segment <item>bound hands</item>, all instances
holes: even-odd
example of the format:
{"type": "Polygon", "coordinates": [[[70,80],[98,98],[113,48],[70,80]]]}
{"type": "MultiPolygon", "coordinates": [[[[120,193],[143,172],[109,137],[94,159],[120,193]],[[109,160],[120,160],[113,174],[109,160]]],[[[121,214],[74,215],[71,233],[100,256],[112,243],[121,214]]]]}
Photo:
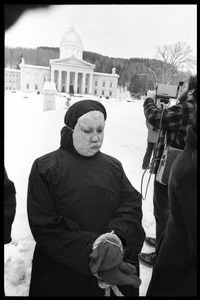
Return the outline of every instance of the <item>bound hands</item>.
{"type": "Polygon", "coordinates": [[[131,264],[123,261],[123,254],[120,248],[116,243],[115,239],[111,237],[105,239],[94,249],[90,255],[91,260],[89,266],[93,274],[97,274],[99,279],[111,285],[131,285],[136,288],[140,287],[141,282],[140,278],[136,274],[136,268],[131,264]]]}

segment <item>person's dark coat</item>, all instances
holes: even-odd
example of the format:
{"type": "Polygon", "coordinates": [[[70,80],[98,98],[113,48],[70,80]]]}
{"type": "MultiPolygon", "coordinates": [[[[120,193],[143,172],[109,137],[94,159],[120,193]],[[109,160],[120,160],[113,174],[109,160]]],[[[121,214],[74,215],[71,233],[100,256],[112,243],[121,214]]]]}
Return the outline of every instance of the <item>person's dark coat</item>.
{"type": "Polygon", "coordinates": [[[11,236],[12,225],[13,223],[16,211],[16,191],[15,187],[14,182],[9,179],[6,170],[4,166],[4,244],[6,244],[10,243],[12,239],[11,236]]]}
{"type": "Polygon", "coordinates": [[[171,216],[167,225],[166,230],[161,241],[157,254],[156,262],[154,266],[151,280],[147,292],[147,296],[197,296],[197,149],[196,151],[197,136],[192,125],[188,131],[185,148],[175,161],[170,174],[169,185],[168,189],[171,212],[171,216]]]}
{"type": "MultiPolygon", "coordinates": [[[[29,296],[104,296],[104,290],[98,287],[97,278],[91,274],[89,266],[89,255],[92,251],[92,246],[96,238],[102,234],[113,230],[121,239],[125,248],[125,258],[134,264],[138,264],[138,254],[142,248],[145,234],[141,224],[142,217],[141,202],[141,195],[131,184],[127,178],[120,162],[116,159],[99,151],[93,157],[83,157],[75,151],[71,142],[71,129],[64,127],[61,132],[61,147],[58,149],[35,160],[33,164],[29,178],[28,197],[27,207],[30,227],[36,243],[33,261],[29,296]]],[[[134,288],[127,286],[123,292],[127,294],[133,292],[134,288]]],[[[66,125],[73,127],[71,123],[66,125]]]]}

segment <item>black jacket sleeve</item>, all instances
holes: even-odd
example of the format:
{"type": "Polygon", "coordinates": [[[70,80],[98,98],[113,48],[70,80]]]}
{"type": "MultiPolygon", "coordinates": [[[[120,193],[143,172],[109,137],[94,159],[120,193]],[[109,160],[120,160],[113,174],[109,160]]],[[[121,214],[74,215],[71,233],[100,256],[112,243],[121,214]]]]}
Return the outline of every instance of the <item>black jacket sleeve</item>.
{"type": "Polygon", "coordinates": [[[140,253],[145,237],[145,233],[141,223],[142,219],[142,199],[141,195],[131,184],[122,167],[122,179],[121,194],[120,205],[116,212],[114,216],[109,222],[108,227],[107,225],[106,231],[114,230],[114,233],[118,235],[122,242],[125,249],[125,253],[128,258],[137,254],[140,253]]]}
{"type": "Polygon", "coordinates": [[[12,223],[13,223],[16,211],[16,192],[14,182],[9,179],[5,167],[4,170],[4,244],[10,243],[12,239],[11,240],[11,235],[12,223]]]}
{"type": "Polygon", "coordinates": [[[38,246],[47,254],[58,262],[79,272],[90,275],[91,273],[89,266],[89,255],[92,251],[92,247],[94,240],[100,235],[93,232],[82,231],[77,223],[67,218],[56,213],[56,208],[49,192],[38,171],[36,162],[34,162],[29,178],[27,205],[29,223],[34,238],[38,246]]]}

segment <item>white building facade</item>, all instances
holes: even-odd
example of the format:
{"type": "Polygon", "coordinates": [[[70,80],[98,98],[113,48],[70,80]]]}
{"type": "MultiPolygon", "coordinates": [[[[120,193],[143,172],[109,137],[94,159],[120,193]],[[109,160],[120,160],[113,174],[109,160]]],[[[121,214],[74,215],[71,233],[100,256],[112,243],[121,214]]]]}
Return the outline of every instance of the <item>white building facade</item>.
{"type": "Polygon", "coordinates": [[[21,88],[21,71],[16,69],[5,68],[4,71],[4,89],[7,90],[20,90],[21,88]]]}
{"type": "MultiPolygon", "coordinates": [[[[56,59],[50,59],[49,63],[50,67],[27,65],[23,59],[19,66],[21,71],[20,82],[20,89],[24,92],[30,92],[37,91],[41,92],[46,81],[51,81],[55,83],[56,88],[58,93],[81,94],[88,94],[107,97],[117,97],[117,92],[118,80],[119,76],[115,71],[114,67],[111,74],[94,72],[95,65],[88,62],[82,59],[83,55],[83,45],[80,37],[76,32],[72,26],[64,35],[60,44],[60,58],[56,59]]],[[[10,89],[6,83],[5,84],[5,89],[10,89]]]]}

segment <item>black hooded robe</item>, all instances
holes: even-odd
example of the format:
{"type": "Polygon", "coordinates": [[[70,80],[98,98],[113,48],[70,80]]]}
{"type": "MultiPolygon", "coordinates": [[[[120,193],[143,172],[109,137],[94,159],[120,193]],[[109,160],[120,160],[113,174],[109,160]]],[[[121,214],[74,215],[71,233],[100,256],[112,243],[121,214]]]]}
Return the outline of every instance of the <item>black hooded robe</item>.
{"type": "Polygon", "coordinates": [[[127,250],[130,254],[127,258],[138,263],[136,258],[142,247],[144,239],[144,233],[141,223],[142,216],[141,203],[141,196],[132,186],[128,180],[119,161],[107,155],[100,152],[89,158],[74,155],[64,149],[59,149],[40,158],[34,162],[29,179],[28,198],[28,215],[31,229],[36,242],[36,249],[34,254],[32,276],[30,290],[30,296],[80,296],[101,295],[105,292],[98,287],[97,280],[91,273],[89,267],[89,255],[92,251],[92,244],[99,235],[112,230],[125,241],[127,250]]]}
{"type": "MultiPolygon", "coordinates": [[[[89,255],[92,251],[92,246],[96,238],[106,232],[114,231],[122,241],[125,249],[125,260],[136,265],[138,270],[138,255],[143,245],[145,234],[141,224],[142,216],[142,202],[140,193],[133,187],[127,178],[120,162],[116,159],[99,151],[93,157],[85,157],[78,154],[73,147],[72,138],[72,130],[80,116],[90,110],[102,110],[106,119],[106,112],[101,104],[91,100],[85,100],[70,107],[66,113],[65,124],[71,128],[65,126],[61,132],[61,144],[60,148],[37,159],[33,164],[29,178],[27,205],[29,224],[36,243],[33,259],[29,296],[104,296],[104,290],[98,287],[97,278],[92,275],[89,266],[89,255]]],[[[138,296],[139,290],[129,286],[119,286],[124,295],[138,296]]]]}

